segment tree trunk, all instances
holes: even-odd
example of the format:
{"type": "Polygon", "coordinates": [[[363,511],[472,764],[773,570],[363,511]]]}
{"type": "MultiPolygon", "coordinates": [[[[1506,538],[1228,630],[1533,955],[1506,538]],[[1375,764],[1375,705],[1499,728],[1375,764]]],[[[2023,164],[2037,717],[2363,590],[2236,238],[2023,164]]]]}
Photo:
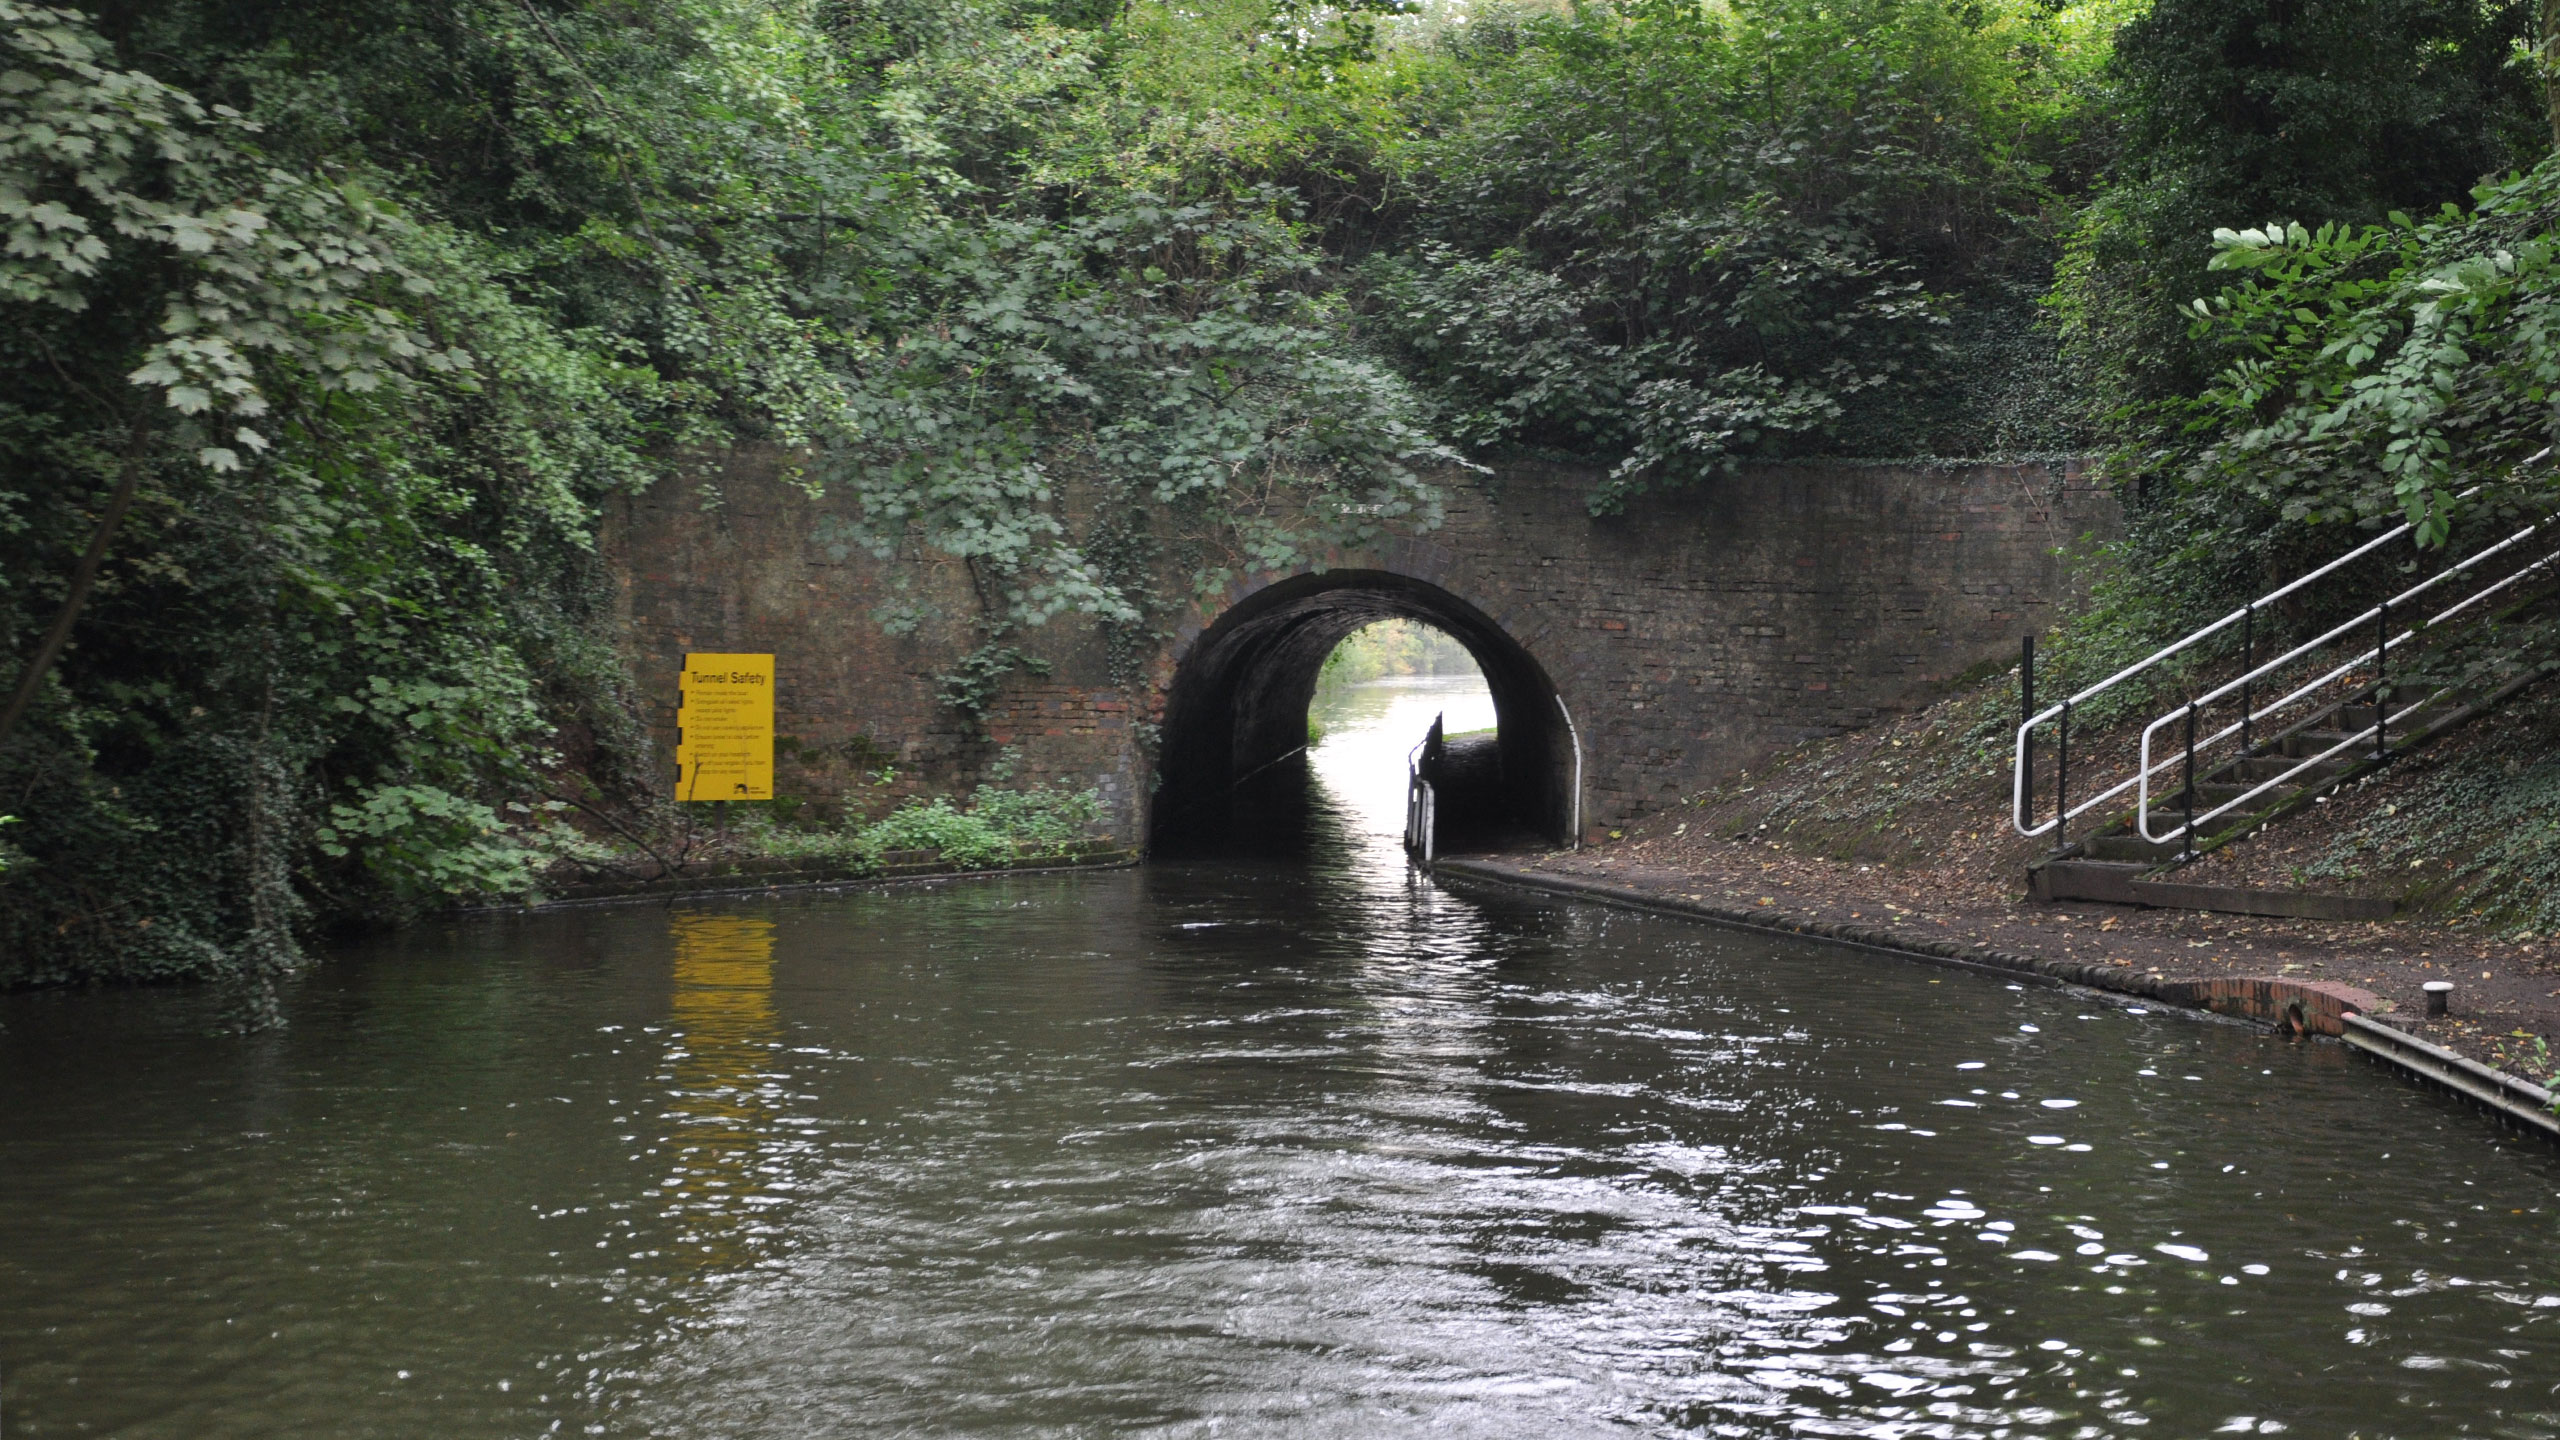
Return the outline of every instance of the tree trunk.
{"type": "MultiPolygon", "coordinates": [[[[0,710],[0,744],[5,744],[33,701],[51,667],[68,640],[109,547],[134,498],[145,467],[151,435],[151,418],[148,410],[135,421],[120,478],[89,547],[76,568],[59,613],[36,653],[29,659],[4,710],[0,710]]],[[[2560,0],[2545,0],[2546,7],[2560,4],[2560,0]]]]}
{"type": "Polygon", "coordinates": [[[2547,118],[2552,131],[2555,150],[2560,150],[2560,0],[2540,0],[2538,18],[2539,23],[2535,56],[2544,94],[2547,118]]]}

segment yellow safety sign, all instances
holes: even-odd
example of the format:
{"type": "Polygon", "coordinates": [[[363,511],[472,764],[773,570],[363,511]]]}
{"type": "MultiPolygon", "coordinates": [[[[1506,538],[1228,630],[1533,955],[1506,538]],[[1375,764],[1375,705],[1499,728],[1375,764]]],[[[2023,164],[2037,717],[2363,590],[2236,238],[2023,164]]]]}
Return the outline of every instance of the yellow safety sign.
{"type": "Polygon", "coordinates": [[[680,681],[677,801],[760,800],[773,798],[774,656],[770,654],[688,654],[680,681]]]}

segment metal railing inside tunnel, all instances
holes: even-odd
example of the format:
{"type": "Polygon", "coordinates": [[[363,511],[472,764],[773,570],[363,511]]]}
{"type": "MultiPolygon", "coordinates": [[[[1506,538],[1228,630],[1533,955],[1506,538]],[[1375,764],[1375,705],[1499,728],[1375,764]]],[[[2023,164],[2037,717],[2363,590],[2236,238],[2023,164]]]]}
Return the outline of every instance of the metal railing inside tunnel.
{"type": "Polygon", "coordinates": [[[1436,715],[1426,736],[1408,754],[1408,783],[1404,843],[1408,853],[1424,865],[1429,866],[1435,858],[1437,823],[1437,794],[1431,778],[1434,762],[1445,750],[1444,714],[1436,715]]]}

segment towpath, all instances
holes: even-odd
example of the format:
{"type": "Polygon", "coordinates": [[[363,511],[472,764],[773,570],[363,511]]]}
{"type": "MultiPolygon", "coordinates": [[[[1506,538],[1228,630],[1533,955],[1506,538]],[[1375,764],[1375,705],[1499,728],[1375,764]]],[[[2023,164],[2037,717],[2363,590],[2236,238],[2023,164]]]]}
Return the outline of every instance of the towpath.
{"type": "Polygon", "coordinates": [[[2352,923],[2285,920],[2092,904],[2051,904],[2025,898],[2022,884],[2003,890],[1955,866],[1890,867],[1813,858],[1765,841],[1731,839],[1699,828],[1680,834],[1640,834],[1580,851],[1486,857],[1526,872],[1598,881],[1640,895],[1777,918],[1819,933],[1838,929],[1877,931],[1933,949],[1980,949],[2061,961],[2119,966],[2171,981],[2253,976],[2338,982],[2380,996],[2393,1024],[2506,1071],[2537,1080],[2532,1037],[2546,1037],[2560,1053],[2560,944],[2493,942],[2411,922],[2352,923]],[[2456,985],[2451,1015],[2433,1023],[2423,1019],[2423,983],[2446,979],[2456,985]]]}

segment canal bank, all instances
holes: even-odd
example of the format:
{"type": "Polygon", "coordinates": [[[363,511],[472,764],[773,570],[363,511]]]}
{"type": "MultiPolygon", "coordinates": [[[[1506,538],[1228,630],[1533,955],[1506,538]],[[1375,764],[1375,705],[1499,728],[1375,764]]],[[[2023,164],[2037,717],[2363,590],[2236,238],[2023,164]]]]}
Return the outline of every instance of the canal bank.
{"type": "MultiPolygon", "coordinates": [[[[2050,855],[2050,836],[2021,837],[2012,825],[2015,673],[1991,676],[1929,708],[1854,732],[1799,743],[1699,794],[1663,797],[1656,812],[1614,830],[1593,832],[1572,856],[1510,855],[1522,864],[1827,927],[1884,928],[1919,943],[2126,969],[2145,979],[2198,984],[2266,978],[2367,989],[2389,1023],[2536,1085],[2550,1078],[2560,1039],[2560,828],[2550,824],[2560,786],[2560,701],[2530,695],[2319,798],[2278,824],[2213,850],[2192,872],[2213,885],[2346,896],[2389,919],[2319,920],[2030,897],[2028,867],[2050,855]],[[2427,984],[2451,985],[2450,1014],[2431,1020],[2424,1014],[2427,984]]],[[[2121,770],[2132,763],[2143,711],[2074,730],[2074,762],[2121,770]]]]}
{"type": "Polygon", "coordinates": [[[2549,1092],[2514,1072],[2529,1069],[2527,1032],[2499,1033],[2471,1000],[2436,1018],[2426,1015],[2422,988],[2429,978],[2471,974],[2457,953],[2405,955],[2394,945],[2276,950],[2270,967],[2261,947],[2280,937],[2302,947],[2302,937],[2257,921],[2251,934],[2232,917],[2173,912],[2085,913],[2114,907],[2011,906],[1991,913],[1964,906],[1958,894],[1882,896],[1873,869],[1823,876],[1821,862],[1759,860],[1720,869],[1647,865],[1642,842],[1603,850],[1439,860],[1431,873],[1445,883],[1517,887],[1765,932],[1804,936],[1930,963],[2049,984],[2076,985],[2234,1016],[2296,1033],[2339,1036],[2403,1071],[2463,1094],[2526,1128],[2560,1140],[2560,1122],[2532,1102],[2549,1092]],[[2386,992],[2330,976],[2353,975],[2413,992],[2407,1005],[2386,992]]]}

